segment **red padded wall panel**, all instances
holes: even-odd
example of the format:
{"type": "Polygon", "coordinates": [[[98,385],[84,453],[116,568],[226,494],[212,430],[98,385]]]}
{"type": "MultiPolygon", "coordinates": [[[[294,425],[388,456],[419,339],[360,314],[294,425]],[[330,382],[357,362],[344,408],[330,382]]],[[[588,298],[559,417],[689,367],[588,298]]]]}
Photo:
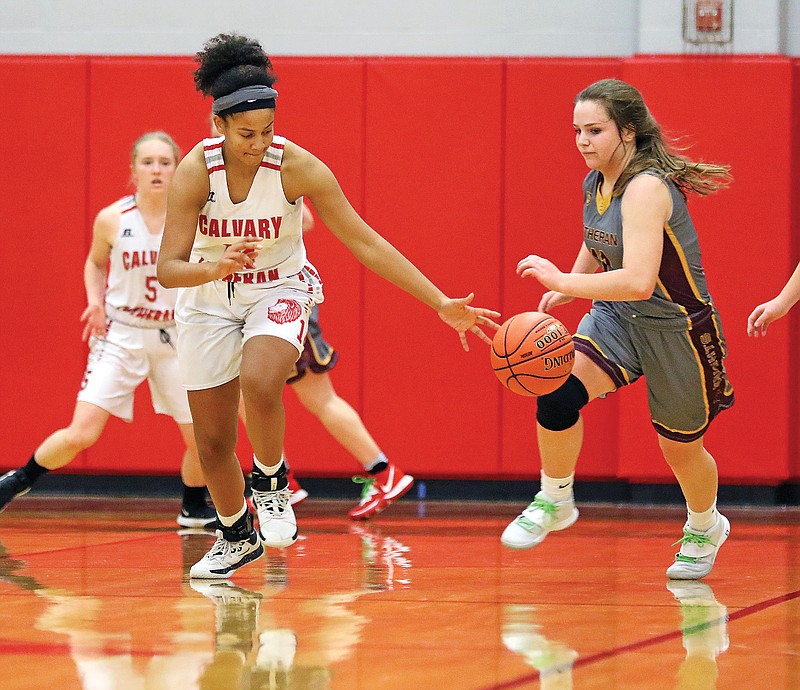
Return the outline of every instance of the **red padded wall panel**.
{"type": "MultiPolygon", "coordinates": [[[[732,60],[693,58],[638,58],[624,62],[623,78],[640,88],[654,116],[668,133],[684,136],[691,157],[730,164],[735,178],[732,188],[706,198],[690,197],[689,206],[699,233],[710,291],[721,313],[730,353],[726,365],[737,393],[737,403],[714,422],[707,436],[707,446],[718,462],[721,481],[774,483],[788,476],[788,428],[790,409],[788,377],[788,321],[773,327],[767,339],[749,339],[746,335],[746,317],[757,303],[775,296],[793,269],[789,211],[792,192],[790,175],[792,118],[790,60],[779,58],[739,58],[732,60]],[[759,94],[756,106],[752,94],[759,94]]],[[[671,474],[662,459],[642,401],[643,393],[637,390],[637,395],[620,396],[621,476],[636,480],[670,480],[671,474]]]]}
{"type": "MultiPolygon", "coordinates": [[[[305,59],[275,58],[273,63],[279,78],[276,87],[279,91],[276,131],[313,153],[331,168],[351,203],[358,211],[363,205],[363,174],[364,62],[344,59],[305,59]]],[[[320,309],[324,337],[339,351],[340,361],[330,375],[337,393],[360,412],[361,404],[362,322],[362,267],[339,240],[317,218],[315,226],[305,239],[309,258],[320,272],[324,283],[325,300],[320,309]]],[[[319,475],[348,475],[361,468],[357,461],[331,437],[316,418],[302,407],[290,386],[284,397],[287,413],[286,449],[292,467],[300,475],[309,471],[319,475]]]]}
{"type": "MultiPolygon", "coordinates": [[[[86,303],[81,284],[83,265],[88,247],[86,243],[86,61],[72,58],[4,57],[0,59],[0,73],[6,94],[13,94],[13,105],[6,114],[25,123],[14,135],[4,137],[5,161],[0,177],[4,203],[4,226],[9,238],[0,257],[7,305],[5,325],[0,332],[0,348],[2,352],[2,416],[7,425],[0,468],[7,469],[25,462],[44,437],[69,422],[85,363],[86,348],[81,342],[82,327],[78,320],[86,303]]],[[[80,469],[83,460],[79,456],[73,466],[80,469]]]]}
{"type": "MultiPolygon", "coordinates": [[[[568,269],[578,248],[580,217],[575,197],[585,169],[574,151],[570,122],[573,93],[597,77],[620,75],[641,88],[654,113],[669,132],[687,135],[691,156],[732,163],[735,180],[732,189],[689,203],[700,232],[711,290],[720,309],[731,351],[728,367],[737,391],[737,404],[712,425],[708,447],[718,460],[722,480],[770,484],[800,473],[800,433],[791,404],[800,388],[796,360],[798,310],[773,326],[767,339],[751,340],[744,335],[745,318],[754,305],[778,293],[798,259],[797,195],[791,186],[793,127],[799,105],[792,78],[800,63],[778,58],[636,58],[629,60],[383,60],[275,59],[280,91],[278,130],[329,163],[355,207],[451,295],[476,290],[478,303],[502,308],[504,317],[536,306],[542,289],[512,273],[517,260],[528,253],[542,253],[568,269]],[[480,104],[464,85],[480,84],[480,104]]],[[[78,319],[85,303],[81,273],[95,213],[127,191],[129,149],[134,138],[147,129],[164,128],[186,149],[206,134],[209,104],[193,91],[191,58],[0,58],[0,71],[32,119],[49,154],[44,163],[2,178],[9,199],[36,199],[6,208],[9,227],[32,226],[47,236],[36,262],[48,267],[47,281],[19,269],[14,253],[3,254],[7,274],[26,301],[17,323],[3,333],[4,410],[19,426],[6,443],[6,468],[22,462],[45,435],[69,421],[85,358],[78,319]],[[35,104],[36,85],[46,81],[58,90],[59,127],[35,104]]],[[[489,368],[486,349],[474,339],[468,356],[431,311],[363,269],[320,224],[308,239],[309,254],[327,282],[322,326],[343,357],[333,376],[337,390],[359,409],[384,450],[424,476],[533,476],[537,470],[532,402],[501,391],[489,368]]],[[[647,417],[642,384],[591,405],[586,414],[587,441],[578,471],[584,478],[620,477],[638,481],[671,480],[647,417]],[[616,467],[618,427],[620,464],[616,467]]],[[[113,420],[105,439],[66,471],[176,473],[182,444],[170,420],[152,414],[145,389],[138,397],[134,427],[113,420]]],[[[287,391],[289,457],[301,474],[347,474],[357,467],[287,391]]],[[[29,137],[8,140],[12,158],[29,160],[34,147],[29,137]]],[[[557,314],[574,330],[586,305],[572,303],[557,314]]]]}
{"type": "Polygon", "coordinates": [[[164,130],[174,138],[185,154],[203,137],[208,135],[208,115],[211,105],[195,90],[192,78],[193,61],[189,58],[144,58],[124,57],[114,58],[94,57],[90,59],[89,118],[90,133],[89,176],[89,206],[93,214],[115,199],[132,191],[129,181],[130,152],[133,142],[145,131],[164,130]]]}
{"type": "MultiPolygon", "coordinates": [[[[587,170],[575,148],[572,124],[573,98],[583,87],[600,78],[619,76],[621,65],[619,60],[531,60],[509,62],[507,70],[505,161],[505,196],[502,280],[504,318],[523,311],[536,310],[545,288],[532,279],[520,279],[515,272],[517,263],[530,253],[544,256],[566,271],[570,269],[582,243],[581,184],[587,170]]],[[[501,468],[504,475],[538,476],[540,466],[535,433],[535,401],[505,393],[502,398],[501,468]]],[[[616,472],[616,402],[613,397],[605,401],[596,401],[585,409],[585,446],[577,470],[579,478],[612,477],[616,472]]],[[[579,299],[552,312],[573,332],[591,303],[579,299]]]]}
{"type": "MultiPolygon", "coordinates": [[[[366,130],[366,220],[409,257],[446,293],[456,298],[474,291],[476,305],[496,308],[499,304],[501,174],[502,62],[498,60],[461,60],[393,59],[368,62],[366,130]]],[[[471,353],[462,352],[457,336],[428,308],[368,271],[365,283],[365,409],[367,421],[387,450],[405,468],[432,476],[474,476],[498,473],[498,410],[500,390],[489,366],[487,347],[470,335],[471,353]]]]}
{"type": "MultiPolygon", "coordinates": [[[[795,307],[790,313],[784,326],[789,332],[789,358],[788,377],[790,401],[789,410],[789,428],[792,432],[788,445],[790,477],[795,481],[800,480],[800,425],[796,408],[796,404],[800,394],[800,368],[797,355],[800,350],[800,309],[795,307]]],[[[791,195],[791,233],[792,237],[790,261],[795,267],[800,259],[800,196],[794,188],[791,195]]],[[[800,60],[795,58],[792,62],[792,122],[797,123],[800,119],[800,60]]],[[[790,180],[797,180],[800,173],[800,136],[796,135],[797,125],[793,129],[790,180]]]]}

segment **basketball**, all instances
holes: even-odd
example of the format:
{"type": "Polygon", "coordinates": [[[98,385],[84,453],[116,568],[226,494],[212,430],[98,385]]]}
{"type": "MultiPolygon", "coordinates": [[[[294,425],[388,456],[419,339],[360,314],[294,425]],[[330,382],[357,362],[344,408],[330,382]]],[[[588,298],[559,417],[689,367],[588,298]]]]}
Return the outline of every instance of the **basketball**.
{"type": "Polygon", "coordinates": [[[525,312],[516,315],[507,320],[494,335],[491,353],[491,361],[494,372],[502,384],[512,392],[525,396],[540,396],[556,390],[570,375],[574,362],[574,346],[571,334],[561,322],[548,314],[539,312],[525,312]]]}

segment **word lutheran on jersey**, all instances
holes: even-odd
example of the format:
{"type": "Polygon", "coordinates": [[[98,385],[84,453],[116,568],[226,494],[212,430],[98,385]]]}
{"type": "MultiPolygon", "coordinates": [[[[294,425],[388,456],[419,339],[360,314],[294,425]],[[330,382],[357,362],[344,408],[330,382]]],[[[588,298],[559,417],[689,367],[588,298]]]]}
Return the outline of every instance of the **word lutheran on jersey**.
{"type": "Polygon", "coordinates": [[[267,218],[247,218],[225,219],[210,218],[202,213],[198,220],[198,230],[201,235],[219,238],[239,238],[278,239],[280,235],[280,229],[282,221],[282,216],[267,218]]]}

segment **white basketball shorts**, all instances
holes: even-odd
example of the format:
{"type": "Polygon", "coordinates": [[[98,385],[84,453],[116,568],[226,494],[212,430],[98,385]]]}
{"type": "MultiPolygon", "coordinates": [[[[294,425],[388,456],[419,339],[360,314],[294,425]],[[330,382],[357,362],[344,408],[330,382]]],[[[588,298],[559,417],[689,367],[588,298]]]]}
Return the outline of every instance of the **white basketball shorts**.
{"type": "Polygon", "coordinates": [[[178,328],[178,353],[182,379],[186,390],[204,390],[225,384],[239,376],[243,344],[252,337],[262,335],[276,336],[292,344],[297,349],[298,359],[302,352],[311,310],[314,304],[323,302],[322,285],[316,278],[310,285],[307,277],[306,281],[289,278],[263,284],[230,283],[219,280],[193,287],[180,289],[176,307],[176,320],[178,328]]]}
{"type": "Polygon", "coordinates": [[[88,362],[77,400],[93,404],[128,422],[133,420],[135,389],[147,378],[153,406],[156,413],[169,415],[179,424],[188,424],[192,422],[187,396],[180,377],[176,347],[177,334],[175,326],[164,328],[137,328],[112,321],[104,338],[91,338],[88,362]]]}

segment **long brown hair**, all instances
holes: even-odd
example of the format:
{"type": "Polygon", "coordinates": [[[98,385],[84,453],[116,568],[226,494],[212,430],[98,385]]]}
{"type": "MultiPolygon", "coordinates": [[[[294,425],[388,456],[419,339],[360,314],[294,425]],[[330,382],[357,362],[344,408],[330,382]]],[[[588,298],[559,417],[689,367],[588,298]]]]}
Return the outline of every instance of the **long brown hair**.
{"type": "Polygon", "coordinates": [[[652,169],[659,171],[665,178],[672,180],[684,195],[689,191],[701,195],[707,195],[727,186],[732,180],[729,166],[694,161],[678,152],[673,142],[667,142],[659,124],[651,115],[640,92],[628,83],[615,79],[603,79],[592,84],[581,91],[574,99],[575,104],[582,101],[593,101],[605,108],[609,117],[615,124],[621,137],[624,130],[629,129],[635,133],[636,152],[615,184],[613,195],[620,196],[634,176],[645,170],[652,169]]]}

